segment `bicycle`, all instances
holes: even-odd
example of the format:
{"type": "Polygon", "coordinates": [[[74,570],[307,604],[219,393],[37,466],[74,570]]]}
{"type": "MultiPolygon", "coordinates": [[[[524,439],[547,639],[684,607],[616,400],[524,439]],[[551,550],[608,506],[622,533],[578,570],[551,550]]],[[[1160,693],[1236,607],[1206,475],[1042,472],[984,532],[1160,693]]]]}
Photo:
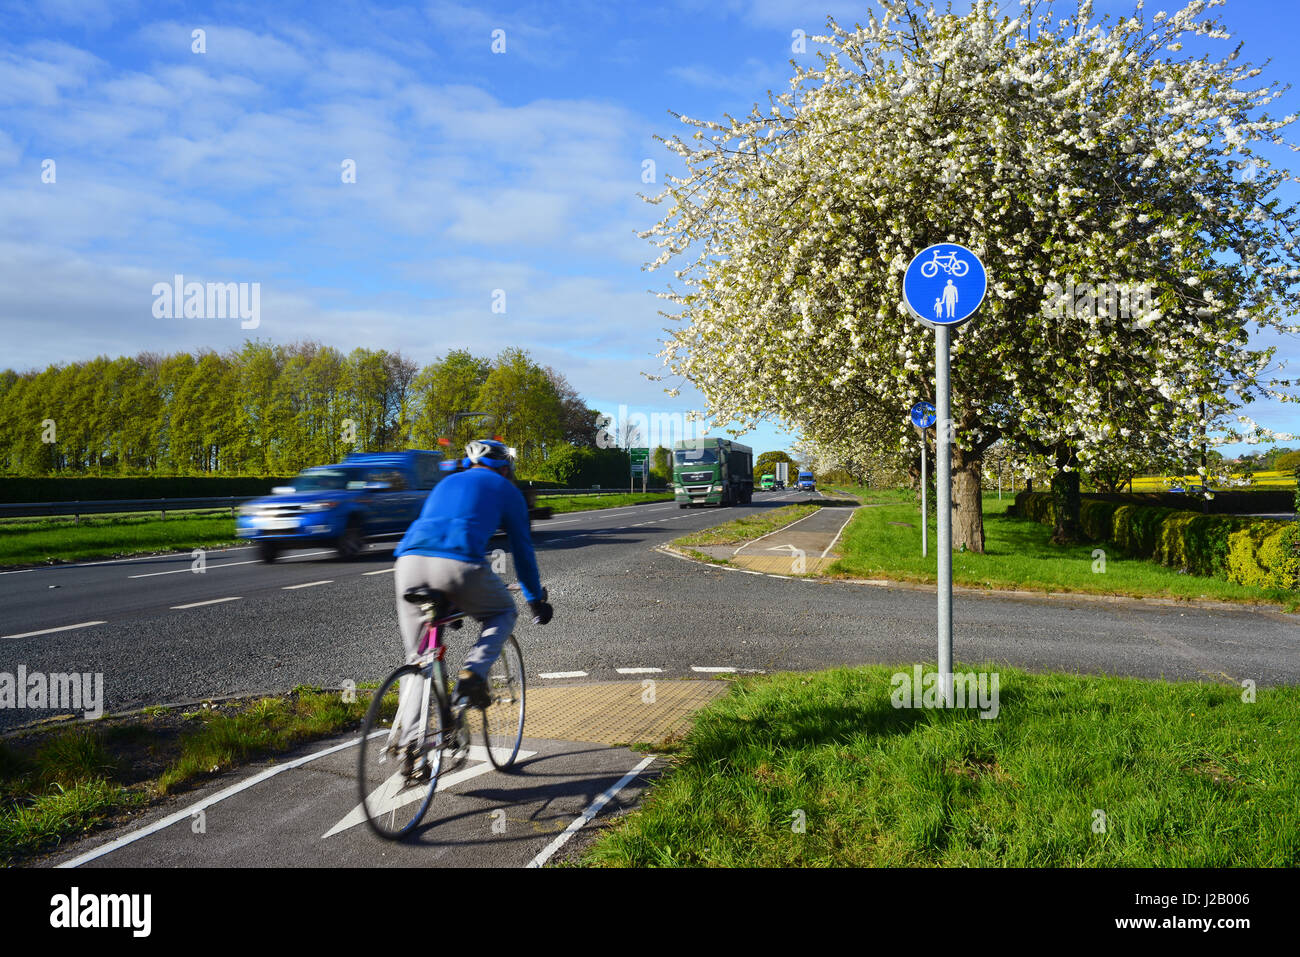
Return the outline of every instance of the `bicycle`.
{"type": "Polygon", "coordinates": [[[969,269],[969,264],[957,257],[956,251],[949,252],[941,256],[936,249],[931,260],[922,264],[921,269],[922,276],[926,278],[934,278],[938,273],[940,269],[949,274],[959,277],[965,276],[969,269]]]}
{"type": "Polygon", "coordinates": [[[475,710],[464,701],[453,701],[451,679],[443,660],[446,652],[445,632],[462,628],[466,614],[451,607],[446,594],[422,585],[406,590],[404,599],[420,606],[424,617],[417,659],[394,670],[376,690],[362,726],[358,762],[358,783],[362,804],[369,827],[380,837],[395,840],[405,836],[417,826],[431,804],[441,772],[459,768],[469,756],[472,734],[465,717],[468,711],[479,710],[488,759],[500,771],[513,766],[521,743],[525,712],[525,680],[521,651],[513,634],[507,638],[488,678],[490,706],[475,710]],[[419,695],[418,728],[413,738],[404,732],[396,717],[410,700],[402,695],[419,695]]]}

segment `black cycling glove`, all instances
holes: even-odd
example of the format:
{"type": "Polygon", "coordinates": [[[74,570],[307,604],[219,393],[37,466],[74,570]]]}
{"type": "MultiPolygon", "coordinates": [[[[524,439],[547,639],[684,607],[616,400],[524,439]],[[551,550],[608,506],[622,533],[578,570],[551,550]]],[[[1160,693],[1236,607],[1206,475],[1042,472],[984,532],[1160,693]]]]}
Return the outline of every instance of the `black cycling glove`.
{"type": "Polygon", "coordinates": [[[551,621],[553,616],[553,607],[545,600],[548,596],[547,590],[543,588],[539,599],[528,603],[533,616],[533,623],[544,625],[551,621]]]}

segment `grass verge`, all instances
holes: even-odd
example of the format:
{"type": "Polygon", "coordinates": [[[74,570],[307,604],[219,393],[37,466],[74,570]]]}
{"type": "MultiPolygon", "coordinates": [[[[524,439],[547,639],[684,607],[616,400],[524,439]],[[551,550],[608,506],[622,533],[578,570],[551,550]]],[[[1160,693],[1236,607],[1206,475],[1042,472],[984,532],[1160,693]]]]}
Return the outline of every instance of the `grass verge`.
{"type": "MultiPolygon", "coordinates": [[[[1233,584],[1216,578],[1183,574],[1178,570],[1144,560],[1124,557],[1118,550],[1101,542],[1062,547],[1051,543],[1052,527],[1005,515],[1013,500],[984,496],[985,554],[953,553],[953,583],[986,588],[1009,588],[1048,592],[1075,592],[1110,595],[1278,604],[1293,612],[1300,610],[1300,593],[1233,584]],[[1104,565],[1098,562],[1097,548],[1105,552],[1104,565]]],[[[830,575],[926,582],[936,581],[936,520],[932,512],[929,521],[930,556],[921,558],[919,508],[911,492],[899,490],[862,491],[863,500],[884,506],[859,510],[842,535],[839,547],[844,556],[828,569],[830,575]]]]}
{"type": "Polygon", "coordinates": [[[338,692],[302,687],[282,697],[263,697],[233,702],[207,704],[190,711],[151,708],[136,716],[103,719],[88,725],[31,729],[0,739],[0,864],[8,866],[52,849],[64,841],[121,820],[125,816],[232,767],[359,726],[370,698],[362,692],[349,702],[338,692]]]}
{"type": "Polygon", "coordinates": [[[974,710],[898,709],[891,704],[891,666],[871,667],[747,677],[697,715],[680,754],[640,807],[617,823],[586,852],[583,863],[598,866],[958,866],[1295,867],[1300,861],[1300,766],[1294,760],[1294,742],[1300,727],[1300,688],[1262,689],[1249,704],[1238,687],[999,670],[999,716],[987,721],[974,710]]]}
{"type": "Polygon", "coordinates": [[[556,514],[569,512],[675,501],[672,493],[620,493],[622,494],[563,496],[558,495],[539,497],[537,501],[538,506],[550,506],[556,514]]]}
{"type": "Polygon", "coordinates": [[[104,517],[83,517],[78,525],[73,525],[70,519],[49,519],[7,523],[0,527],[0,565],[18,565],[112,557],[170,550],[187,550],[200,547],[209,548],[237,543],[234,520],[227,509],[216,513],[196,514],[188,513],[163,520],[154,515],[124,515],[104,517]]]}
{"type": "Polygon", "coordinates": [[[769,511],[759,512],[712,527],[693,532],[674,540],[672,544],[681,547],[722,545],[737,544],[749,541],[776,530],[806,516],[822,506],[814,503],[799,503],[769,511]]]}

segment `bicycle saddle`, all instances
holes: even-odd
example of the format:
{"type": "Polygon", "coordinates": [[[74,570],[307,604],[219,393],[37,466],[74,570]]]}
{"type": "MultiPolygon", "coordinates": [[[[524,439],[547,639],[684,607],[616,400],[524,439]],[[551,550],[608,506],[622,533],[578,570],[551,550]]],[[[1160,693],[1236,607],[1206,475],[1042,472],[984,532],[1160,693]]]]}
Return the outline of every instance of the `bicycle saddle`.
{"type": "Polygon", "coordinates": [[[413,586],[405,591],[403,596],[406,601],[420,605],[441,605],[446,604],[446,595],[442,591],[425,586],[413,586]]]}

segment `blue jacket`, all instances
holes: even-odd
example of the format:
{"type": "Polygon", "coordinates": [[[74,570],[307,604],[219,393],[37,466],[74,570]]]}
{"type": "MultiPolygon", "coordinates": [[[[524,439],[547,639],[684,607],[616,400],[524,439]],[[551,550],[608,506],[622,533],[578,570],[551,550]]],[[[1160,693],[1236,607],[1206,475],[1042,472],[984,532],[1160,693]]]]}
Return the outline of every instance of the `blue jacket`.
{"type": "Polygon", "coordinates": [[[523,595],[528,602],[537,601],[541,593],[538,569],[531,541],[528,509],[523,495],[509,480],[488,468],[473,468],[447,476],[438,483],[429,495],[418,519],[409,527],[394,553],[396,558],[408,553],[438,557],[485,565],[489,540],[498,528],[506,529],[523,595]]]}

